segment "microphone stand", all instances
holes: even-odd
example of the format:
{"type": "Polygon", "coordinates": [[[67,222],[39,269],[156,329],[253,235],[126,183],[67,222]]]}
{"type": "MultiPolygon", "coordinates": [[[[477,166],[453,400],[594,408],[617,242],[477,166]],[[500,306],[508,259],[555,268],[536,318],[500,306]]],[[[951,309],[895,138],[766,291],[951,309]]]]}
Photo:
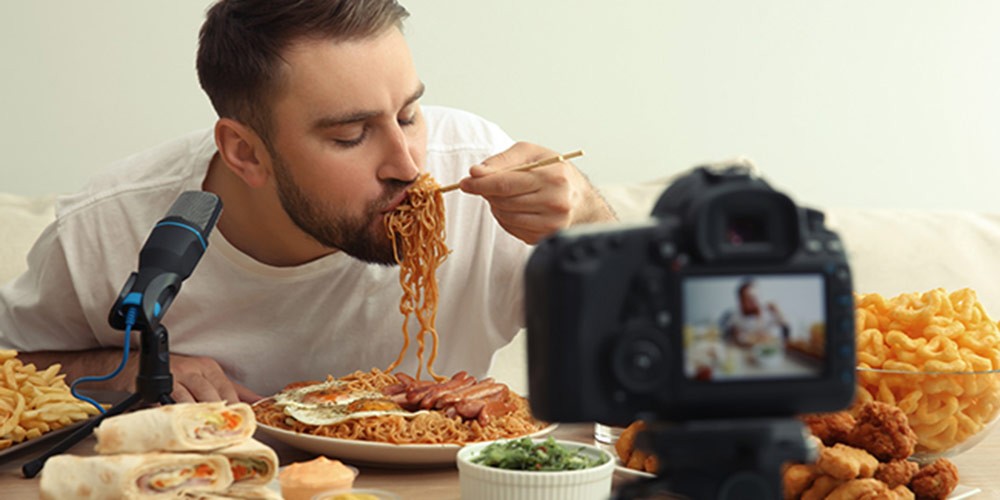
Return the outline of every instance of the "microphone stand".
{"type": "Polygon", "coordinates": [[[154,329],[146,328],[141,330],[140,341],[139,371],[136,377],[135,392],[103,413],[89,420],[40,456],[22,466],[22,473],[25,478],[33,478],[39,473],[48,459],[66,451],[91,434],[93,430],[106,418],[118,415],[140,403],[153,404],[173,404],[174,402],[170,395],[173,390],[173,379],[169,366],[168,332],[165,327],[157,323],[154,329]]]}
{"type": "Polygon", "coordinates": [[[165,217],[156,224],[140,251],[138,272],[131,273],[109,313],[109,324],[116,329],[131,332],[133,328],[140,331],[140,358],[134,393],[105,412],[89,420],[38,458],[22,466],[22,474],[27,478],[35,477],[50,457],[66,451],[86,437],[106,418],[120,414],[141,402],[149,404],[172,404],[173,379],[170,369],[168,332],[159,322],[179,292],[183,280],[190,276],[207,247],[207,239],[222,210],[222,202],[216,194],[198,191],[185,191],[175,201],[165,217]]]}

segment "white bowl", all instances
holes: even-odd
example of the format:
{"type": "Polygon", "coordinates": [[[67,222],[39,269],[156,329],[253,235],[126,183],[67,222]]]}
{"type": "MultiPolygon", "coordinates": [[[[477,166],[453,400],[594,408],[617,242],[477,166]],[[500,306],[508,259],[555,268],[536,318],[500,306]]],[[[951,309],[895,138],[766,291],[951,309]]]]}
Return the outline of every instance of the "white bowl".
{"type": "MultiPolygon", "coordinates": [[[[470,462],[489,442],[471,444],[464,447],[457,454],[457,464],[460,476],[461,498],[471,500],[601,500],[609,498],[615,464],[614,457],[608,452],[593,446],[575,442],[557,440],[558,445],[572,449],[583,448],[581,453],[593,457],[606,457],[606,463],[587,469],[564,471],[528,471],[500,469],[470,462]]],[[[537,444],[545,440],[534,440],[537,444]]]]}

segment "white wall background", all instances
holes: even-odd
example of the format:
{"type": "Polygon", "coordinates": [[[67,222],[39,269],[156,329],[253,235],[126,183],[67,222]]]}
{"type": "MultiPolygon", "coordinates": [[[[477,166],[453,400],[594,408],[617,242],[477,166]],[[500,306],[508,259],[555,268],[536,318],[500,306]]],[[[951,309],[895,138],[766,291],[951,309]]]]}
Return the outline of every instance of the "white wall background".
{"type": "MultiPolygon", "coordinates": [[[[585,148],[589,154],[576,163],[598,184],[639,181],[674,173],[704,161],[740,155],[752,157],[774,184],[808,205],[1000,210],[993,204],[1000,177],[1000,3],[987,0],[845,0],[834,2],[795,0],[544,0],[509,2],[486,0],[403,0],[412,14],[406,29],[428,92],[424,102],[467,108],[503,125],[511,135],[562,150],[585,148]]],[[[213,122],[214,114],[197,84],[194,66],[197,32],[210,0],[9,1],[0,3],[0,151],[0,191],[27,195],[71,191],[113,160],[213,122]]]]}

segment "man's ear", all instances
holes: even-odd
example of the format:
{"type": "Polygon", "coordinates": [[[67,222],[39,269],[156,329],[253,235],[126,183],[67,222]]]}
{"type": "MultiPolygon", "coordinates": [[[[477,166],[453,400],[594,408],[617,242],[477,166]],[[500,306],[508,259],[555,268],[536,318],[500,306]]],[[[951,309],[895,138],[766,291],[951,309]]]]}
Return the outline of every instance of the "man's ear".
{"type": "Polygon", "coordinates": [[[258,188],[266,185],[271,174],[271,160],[269,152],[260,136],[250,128],[234,119],[222,118],[217,121],[214,129],[215,141],[221,157],[229,170],[239,177],[251,188],[258,188]]]}

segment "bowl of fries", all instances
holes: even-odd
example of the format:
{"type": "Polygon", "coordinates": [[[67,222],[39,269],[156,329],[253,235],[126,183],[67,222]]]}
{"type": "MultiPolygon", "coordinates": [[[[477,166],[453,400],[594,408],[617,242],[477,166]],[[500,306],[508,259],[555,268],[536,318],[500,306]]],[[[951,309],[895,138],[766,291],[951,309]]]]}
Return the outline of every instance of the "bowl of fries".
{"type": "Polygon", "coordinates": [[[856,294],[857,390],[856,405],[873,400],[891,404],[903,410],[918,439],[914,459],[923,462],[956,455],[974,446],[985,438],[1000,418],[1000,330],[979,302],[974,291],[965,289],[949,293],[939,288],[923,293],[903,294],[888,300],[877,294],[856,294]]]}

